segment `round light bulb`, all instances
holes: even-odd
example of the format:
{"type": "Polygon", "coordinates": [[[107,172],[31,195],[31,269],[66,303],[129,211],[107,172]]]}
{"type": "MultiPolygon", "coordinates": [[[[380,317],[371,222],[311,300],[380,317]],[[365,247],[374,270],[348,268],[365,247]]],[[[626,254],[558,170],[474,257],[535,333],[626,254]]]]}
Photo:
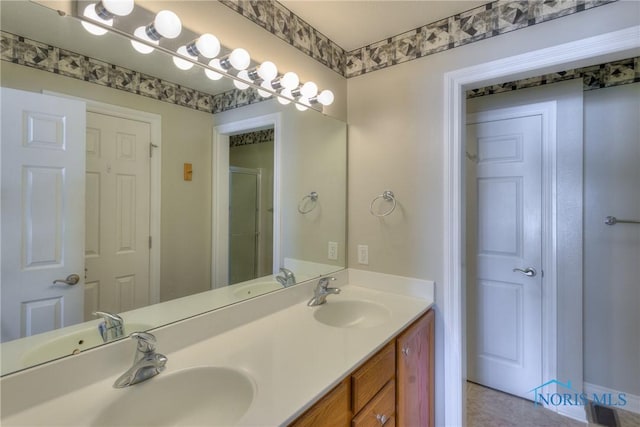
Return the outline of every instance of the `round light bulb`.
{"type": "Polygon", "coordinates": [[[283,105],[287,105],[291,103],[292,101],[293,96],[290,89],[285,88],[280,92],[280,96],[277,97],[278,102],[283,105]]]}
{"type": "Polygon", "coordinates": [[[229,61],[232,66],[237,70],[245,70],[250,64],[250,58],[249,53],[245,50],[241,48],[237,48],[232,51],[229,57],[229,61]]]}
{"type": "Polygon", "coordinates": [[[180,20],[178,16],[173,12],[168,10],[162,10],[155,17],[153,25],[158,34],[163,37],[170,39],[177,38],[180,34],[182,29],[182,25],[180,20]]]}
{"type": "MultiPolygon", "coordinates": [[[[106,20],[99,17],[95,10],[96,3],[91,3],[84,9],[83,16],[94,21],[100,22],[105,25],[112,26],[114,21],[111,19],[106,20]]],[[[85,30],[94,35],[98,35],[98,36],[106,34],[108,31],[105,29],[81,20],[81,23],[85,30]]]]}
{"type": "Polygon", "coordinates": [[[334,99],[334,95],[332,91],[328,90],[323,90],[317,97],[317,101],[321,104],[325,106],[331,105],[333,103],[334,99]]]}
{"type": "Polygon", "coordinates": [[[203,56],[210,59],[215,57],[219,54],[220,50],[220,43],[217,37],[211,34],[207,33],[202,35],[196,40],[195,45],[198,52],[203,56]]]}
{"type": "Polygon", "coordinates": [[[305,83],[304,83],[300,90],[300,92],[302,96],[308,99],[316,96],[318,92],[318,88],[316,84],[313,82],[307,82],[305,83]]]}
{"type": "Polygon", "coordinates": [[[263,89],[259,89],[258,90],[259,97],[260,96],[264,98],[268,98],[272,96],[272,93],[269,92],[265,90],[262,90],[265,89],[269,90],[273,90],[271,86],[269,81],[263,81],[260,85],[263,89]]]}
{"type": "Polygon", "coordinates": [[[133,11],[134,7],[134,0],[102,0],[101,2],[103,7],[110,13],[113,15],[122,16],[127,16],[133,11]]]}
{"type": "Polygon", "coordinates": [[[265,61],[258,67],[257,72],[260,77],[266,82],[270,82],[276,78],[278,73],[277,67],[273,62],[269,61],[265,61]]]}
{"type": "Polygon", "coordinates": [[[300,111],[306,111],[310,105],[309,99],[303,96],[304,97],[299,98],[298,103],[295,104],[296,109],[297,109],[300,111]]]}
{"type": "Polygon", "coordinates": [[[280,84],[285,88],[291,90],[295,89],[299,84],[299,79],[298,75],[294,72],[286,72],[282,78],[281,77],[280,84]]]}
{"type": "MultiPolygon", "coordinates": [[[[233,81],[234,86],[238,89],[243,90],[247,89],[250,85],[249,84],[242,81],[236,80],[233,81]]],[[[240,70],[242,71],[238,72],[237,77],[243,80],[248,81],[250,82],[251,80],[248,75],[248,72],[245,70],[240,70]]]]}
{"type": "MultiPolygon", "coordinates": [[[[182,70],[188,70],[192,68],[194,64],[181,58],[177,56],[173,56],[173,61],[176,67],[182,70]]],[[[190,55],[187,50],[186,46],[180,46],[176,52],[181,56],[197,60],[197,56],[190,55]]]]}
{"type": "MultiPolygon", "coordinates": [[[[207,69],[205,69],[205,74],[209,79],[213,80],[217,80],[222,79],[223,75],[214,71],[207,69]]],[[[222,71],[222,67],[220,66],[219,59],[214,59],[209,62],[209,66],[218,69],[222,71]]]]}
{"type": "MultiPolygon", "coordinates": [[[[153,40],[149,38],[145,30],[144,26],[136,28],[134,32],[135,37],[146,41],[153,44],[158,45],[160,42],[153,40]]],[[[154,48],[139,42],[132,40],[131,39],[131,43],[134,49],[140,53],[147,54],[153,52],[154,48]]]]}

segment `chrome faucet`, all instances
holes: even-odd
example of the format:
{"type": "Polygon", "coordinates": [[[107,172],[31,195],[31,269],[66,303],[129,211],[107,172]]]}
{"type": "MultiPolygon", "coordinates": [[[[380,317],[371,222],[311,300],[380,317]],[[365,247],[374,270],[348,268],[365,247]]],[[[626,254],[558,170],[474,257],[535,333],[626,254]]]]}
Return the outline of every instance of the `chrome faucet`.
{"type": "Polygon", "coordinates": [[[326,301],[326,297],[330,294],[339,294],[341,290],[337,288],[328,287],[330,281],[334,281],[337,280],[333,277],[322,277],[319,281],[314,291],[314,295],[307,304],[309,306],[316,306],[324,304],[326,301]]]}
{"type": "Polygon", "coordinates": [[[101,317],[105,320],[98,325],[98,329],[103,340],[105,342],[124,336],[124,323],[122,317],[116,314],[106,312],[98,311],[92,315],[101,317]]]}
{"type": "Polygon", "coordinates": [[[137,341],[137,346],[132,367],[130,368],[116,380],[113,386],[116,388],[122,388],[139,383],[159,374],[165,367],[167,361],[167,357],[161,354],[155,352],[155,347],[156,339],[154,335],[144,332],[135,332],[131,334],[131,338],[137,341]]]}
{"type": "Polygon", "coordinates": [[[281,267],[279,272],[283,274],[283,276],[280,276],[280,274],[276,276],[276,280],[284,287],[288,287],[296,284],[296,279],[294,273],[288,269],[281,267]]]}

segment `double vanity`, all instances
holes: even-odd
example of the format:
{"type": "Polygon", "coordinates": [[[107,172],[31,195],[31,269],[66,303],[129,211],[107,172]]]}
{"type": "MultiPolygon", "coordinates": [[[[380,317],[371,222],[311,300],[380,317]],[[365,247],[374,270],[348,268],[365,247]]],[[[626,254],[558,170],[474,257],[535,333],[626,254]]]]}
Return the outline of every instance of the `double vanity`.
{"type": "Polygon", "coordinates": [[[328,293],[324,304],[312,305],[318,294],[318,279],[303,283],[153,330],[156,342],[152,352],[167,356],[166,366],[148,380],[116,389],[113,383],[131,368],[134,353],[140,349],[133,340],[126,339],[2,378],[2,425],[232,425],[244,426],[309,425],[411,425],[416,418],[433,419],[433,294],[433,282],[344,269],[330,285],[341,290],[328,293]]]}

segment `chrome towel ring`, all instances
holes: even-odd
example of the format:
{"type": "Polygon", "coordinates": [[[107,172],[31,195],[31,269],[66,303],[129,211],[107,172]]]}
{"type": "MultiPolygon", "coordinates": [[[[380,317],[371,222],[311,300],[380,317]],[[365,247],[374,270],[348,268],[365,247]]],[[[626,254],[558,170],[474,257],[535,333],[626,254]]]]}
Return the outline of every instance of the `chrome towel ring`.
{"type": "Polygon", "coordinates": [[[316,208],[317,204],[318,196],[318,192],[313,191],[306,195],[302,198],[298,204],[298,212],[302,214],[308,214],[316,208]],[[308,204],[312,205],[308,209],[304,209],[308,204]]]}
{"type": "Polygon", "coordinates": [[[381,194],[377,196],[372,200],[370,206],[370,210],[369,208],[371,214],[377,217],[384,217],[390,215],[395,209],[397,205],[397,201],[396,200],[393,191],[387,190],[381,194]],[[382,213],[375,213],[373,209],[375,203],[378,199],[382,199],[389,202],[393,202],[391,208],[386,211],[382,213]]]}

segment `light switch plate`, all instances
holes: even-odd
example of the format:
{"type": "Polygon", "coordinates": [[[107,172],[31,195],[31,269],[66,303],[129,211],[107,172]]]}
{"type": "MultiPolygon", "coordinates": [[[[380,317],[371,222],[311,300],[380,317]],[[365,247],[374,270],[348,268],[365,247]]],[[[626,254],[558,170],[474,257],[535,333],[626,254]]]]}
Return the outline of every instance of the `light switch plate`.
{"type": "Polygon", "coordinates": [[[328,259],[331,260],[337,260],[338,258],[338,243],[336,242],[330,242],[332,241],[328,242],[328,259]]]}
{"type": "Polygon", "coordinates": [[[368,255],[368,245],[358,245],[358,263],[360,264],[367,265],[369,264],[368,255]]]}

